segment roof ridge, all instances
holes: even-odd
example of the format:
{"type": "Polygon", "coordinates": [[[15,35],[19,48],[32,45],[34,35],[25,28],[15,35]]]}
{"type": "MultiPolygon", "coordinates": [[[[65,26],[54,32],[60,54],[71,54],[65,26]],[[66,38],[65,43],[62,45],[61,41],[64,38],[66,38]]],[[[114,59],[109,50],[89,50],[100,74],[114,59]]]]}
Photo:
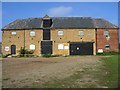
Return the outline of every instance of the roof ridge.
{"type": "MultiPolygon", "coordinates": [[[[32,19],[42,19],[44,17],[31,17],[27,18],[15,19],[13,22],[17,20],[21,20],[32,19]]],[[[80,16],[76,17],[72,16],[74,17],[69,17],[65,16],[67,17],[49,17],[52,18],[91,18],[92,20],[92,17],[78,17],[80,16]]],[[[96,19],[98,19],[97,17],[96,19]]]]}
{"type": "Polygon", "coordinates": [[[91,17],[76,17],[72,16],[74,17],[50,17],[53,18],[93,18],[91,17]]]}

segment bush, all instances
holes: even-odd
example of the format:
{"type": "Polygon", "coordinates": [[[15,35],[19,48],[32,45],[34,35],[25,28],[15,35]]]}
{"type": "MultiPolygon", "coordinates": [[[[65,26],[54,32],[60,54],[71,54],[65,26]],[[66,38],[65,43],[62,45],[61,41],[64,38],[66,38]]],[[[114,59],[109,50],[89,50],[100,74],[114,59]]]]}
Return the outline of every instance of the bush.
{"type": "Polygon", "coordinates": [[[47,58],[53,57],[57,57],[57,55],[45,54],[41,56],[47,58]]]}
{"type": "Polygon", "coordinates": [[[12,54],[7,54],[2,56],[4,58],[6,58],[10,55],[12,54]]]}
{"type": "Polygon", "coordinates": [[[47,58],[54,57],[58,57],[63,56],[64,57],[68,57],[70,55],[64,55],[64,56],[59,54],[59,55],[46,54],[45,54],[41,56],[47,58]]]}
{"type": "Polygon", "coordinates": [[[111,51],[113,52],[108,52],[98,53],[95,55],[116,55],[120,54],[120,52],[115,52],[111,51]]]}
{"type": "Polygon", "coordinates": [[[32,50],[28,50],[24,48],[21,47],[20,51],[19,52],[20,57],[28,56],[27,57],[33,56],[34,51],[32,50]]]}

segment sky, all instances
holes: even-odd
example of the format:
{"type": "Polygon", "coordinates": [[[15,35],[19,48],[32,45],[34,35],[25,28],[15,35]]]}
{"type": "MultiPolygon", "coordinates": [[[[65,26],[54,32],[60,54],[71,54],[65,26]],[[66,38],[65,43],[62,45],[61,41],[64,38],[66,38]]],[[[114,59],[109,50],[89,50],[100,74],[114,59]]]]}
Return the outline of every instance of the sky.
{"type": "MultiPolygon", "coordinates": [[[[118,2],[120,0],[50,0],[50,2],[118,2]]],[[[3,2],[49,2],[49,0],[0,0],[3,2]]]]}
{"type": "MultiPolygon", "coordinates": [[[[46,14],[52,17],[54,16],[55,17],[88,17],[99,18],[103,18],[111,22],[116,25],[118,25],[118,3],[116,2],[55,2],[57,3],[53,2],[2,2],[2,26],[0,26],[0,28],[1,28],[17,19],[30,18],[35,18],[44,17],[46,14]]],[[[2,40],[1,37],[1,31],[0,34],[0,41],[2,40]]]]}

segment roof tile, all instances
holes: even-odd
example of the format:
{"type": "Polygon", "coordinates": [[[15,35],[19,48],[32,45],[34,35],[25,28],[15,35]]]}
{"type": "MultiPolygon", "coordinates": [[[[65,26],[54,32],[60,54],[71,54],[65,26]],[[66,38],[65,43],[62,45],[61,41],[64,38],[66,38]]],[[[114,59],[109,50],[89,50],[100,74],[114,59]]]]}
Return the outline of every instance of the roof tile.
{"type": "MultiPolygon", "coordinates": [[[[53,22],[53,23],[52,27],[55,28],[118,28],[117,26],[101,18],[97,18],[85,17],[51,17],[53,22]]],[[[29,18],[27,19],[20,19],[16,20],[2,28],[3,30],[6,29],[29,29],[42,28],[42,18],[29,18]]]]}

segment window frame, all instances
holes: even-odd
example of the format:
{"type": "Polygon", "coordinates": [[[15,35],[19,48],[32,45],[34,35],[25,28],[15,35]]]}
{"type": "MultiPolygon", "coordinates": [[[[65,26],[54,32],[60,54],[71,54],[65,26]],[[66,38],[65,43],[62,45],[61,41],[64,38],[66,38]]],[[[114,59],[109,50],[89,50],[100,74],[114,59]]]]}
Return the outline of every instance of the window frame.
{"type": "Polygon", "coordinates": [[[9,51],[10,49],[10,47],[9,46],[5,46],[4,50],[6,51],[9,51]],[[6,50],[6,49],[7,49],[8,50],[6,50]]]}
{"type": "Polygon", "coordinates": [[[29,47],[30,50],[34,50],[35,50],[35,46],[36,45],[32,44],[30,44],[29,47]],[[33,48],[32,46],[32,49],[31,49],[31,45],[33,46],[34,45],[34,49],[33,48]]]}
{"type": "Polygon", "coordinates": [[[79,30],[78,34],[79,36],[84,36],[84,30],[79,30]],[[80,33],[80,32],[82,32],[80,33]],[[82,34],[81,34],[82,33],[82,34]]]}
{"type": "Polygon", "coordinates": [[[57,36],[64,36],[64,31],[63,30],[59,30],[57,34],[59,35],[57,36]],[[62,32],[62,35],[58,33],[62,32]]]}
{"type": "Polygon", "coordinates": [[[58,44],[58,50],[63,50],[64,48],[64,44],[58,44]],[[62,48],[59,46],[62,45],[62,48]]]}
{"type": "Polygon", "coordinates": [[[36,32],[34,31],[31,31],[30,31],[30,37],[35,37],[36,36],[36,32]],[[33,35],[31,35],[31,32],[33,34],[33,32],[34,32],[34,35],[33,35]]]}
{"type": "Polygon", "coordinates": [[[104,36],[109,37],[109,35],[110,35],[108,30],[105,30],[104,32],[104,36]],[[106,31],[107,34],[105,34],[106,31]]]}
{"type": "Polygon", "coordinates": [[[105,44],[105,49],[108,50],[110,49],[110,45],[109,44],[105,44]],[[109,46],[107,47],[107,46],[109,46]],[[108,48],[109,47],[109,48],[108,48]]]}
{"type": "Polygon", "coordinates": [[[13,36],[15,36],[17,33],[14,31],[12,31],[11,34],[13,36]]]}

